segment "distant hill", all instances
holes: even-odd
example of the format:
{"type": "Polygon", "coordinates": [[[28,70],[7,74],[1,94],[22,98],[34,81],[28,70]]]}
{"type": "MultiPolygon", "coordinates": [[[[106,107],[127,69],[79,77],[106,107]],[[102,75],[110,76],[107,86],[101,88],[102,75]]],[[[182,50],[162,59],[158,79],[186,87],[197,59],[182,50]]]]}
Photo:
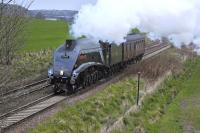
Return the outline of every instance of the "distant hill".
{"type": "Polygon", "coordinates": [[[66,20],[70,22],[73,22],[74,18],[74,17],[78,12],[79,11],[65,10],[29,10],[29,16],[35,17],[37,14],[41,14],[45,17],[43,18],[49,19],[53,19],[51,20],[55,19],[59,19],[66,20]]]}
{"type": "Polygon", "coordinates": [[[15,10],[22,11],[28,14],[28,16],[34,17],[39,16],[42,18],[52,20],[66,20],[70,23],[72,23],[74,21],[74,17],[78,12],[79,11],[67,10],[29,10],[19,5],[13,4],[6,4],[8,5],[2,4],[0,2],[0,7],[3,7],[5,15],[10,15],[15,10]]]}
{"type": "Polygon", "coordinates": [[[0,2],[0,8],[4,9],[3,10],[3,14],[6,15],[10,15],[17,11],[20,12],[24,12],[25,13],[29,10],[27,9],[26,8],[19,5],[13,4],[1,4],[0,2]]]}

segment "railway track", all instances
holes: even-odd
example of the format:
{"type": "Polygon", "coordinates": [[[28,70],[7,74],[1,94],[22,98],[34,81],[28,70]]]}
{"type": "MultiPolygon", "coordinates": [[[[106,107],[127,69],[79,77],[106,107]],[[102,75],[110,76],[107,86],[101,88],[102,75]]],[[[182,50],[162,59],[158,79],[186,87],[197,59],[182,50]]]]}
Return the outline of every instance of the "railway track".
{"type": "Polygon", "coordinates": [[[16,112],[42,101],[43,100],[44,100],[50,96],[54,95],[52,94],[47,94],[43,92],[46,92],[48,90],[51,85],[47,83],[48,79],[45,79],[38,81],[12,90],[8,92],[3,94],[0,98],[0,123],[2,119],[16,112]],[[39,95],[35,96],[35,95],[37,92],[43,94],[39,95]],[[46,96],[43,96],[44,95],[46,96]],[[38,100],[35,100],[36,99],[38,100]]]}
{"type": "MultiPolygon", "coordinates": [[[[0,99],[2,101],[1,104],[3,104],[16,99],[24,97],[33,93],[47,88],[51,86],[50,84],[45,84],[45,85],[37,87],[38,86],[30,86],[30,88],[33,87],[32,89],[28,89],[27,87],[27,90],[22,90],[24,89],[21,90],[17,90],[20,92],[15,92],[8,94],[10,95],[5,95],[2,97],[0,99]]],[[[41,84],[36,84],[39,85],[41,84]]]]}
{"type": "Polygon", "coordinates": [[[7,92],[3,93],[2,96],[3,97],[5,97],[11,94],[15,93],[19,91],[25,90],[31,87],[44,83],[48,81],[48,77],[47,79],[45,79],[29,84],[22,87],[16,88],[7,92]]]}
{"type": "MultiPolygon", "coordinates": [[[[85,92],[92,88],[89,87],[88,88],[70,96],[57,96],[53,95],[53,93],[49,95],[35,101],[17,109],[11,111],[7,113],[0,116],[0,132],[4,130],[9,127],[13,126],[18,123],[23,121],[30,117],[35,115],[63,101],[67,99],[69,99],[78,95],[80,95],[85,92]]],[[[170,48],[172,46],[166,45],[155,45],[146,48],[146,52],[144,56],[143,60],[145,60],[162,52],[170,48]]],[[[99,82],[106,82],[110,79],[105,79],[101,81],[99,82]]]]}

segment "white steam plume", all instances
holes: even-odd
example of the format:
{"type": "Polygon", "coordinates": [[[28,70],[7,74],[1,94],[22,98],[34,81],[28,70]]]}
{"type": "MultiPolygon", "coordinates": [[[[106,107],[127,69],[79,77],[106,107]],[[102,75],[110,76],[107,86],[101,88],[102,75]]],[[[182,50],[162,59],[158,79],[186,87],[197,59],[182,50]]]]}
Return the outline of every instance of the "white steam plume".
{"type": "Polygon", "coordinates": [[[76,18],[75,22],[72,26],[71,31],[74,36],[77,37],[84,35],[88,37],[91,37],[97,40],[102,39],[100,40],[109,41],[122,42],[127,34],[131,28],[138,27],[141,31],[153,34],[157,36],[163,36],[168,38],[174,42],[178,47],[182,42],[187,44],[191,42],[198,44],[200,44],[200,0],[122,0],[98,0],[96,5],[86,5],[82,7],[79,13],[76,18]]]}

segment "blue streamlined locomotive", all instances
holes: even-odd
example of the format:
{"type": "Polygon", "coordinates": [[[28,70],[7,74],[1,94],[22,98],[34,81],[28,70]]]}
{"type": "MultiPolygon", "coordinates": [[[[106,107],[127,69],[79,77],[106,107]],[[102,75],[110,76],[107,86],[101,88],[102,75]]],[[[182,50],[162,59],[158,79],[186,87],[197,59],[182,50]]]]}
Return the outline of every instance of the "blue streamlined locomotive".
{"type": "Polygon", "coordinates": [[[97,44],[94,40],[85,38],[76,40],[68,40],[62,45],[58,48],[56,50],[54,53],[52,66],[48,69],[48,76],[50,79],[50,81],[54,86],[55,93],[58,93],[62,91],[66,91],[71,93],[77,91],[78,89],[82,89],[94,83],[103,78],[107,77],[120,70],[126,67],[126,65],[132,62],[139,61],[141,60],[145,52],[145,35],[135,34],[137,35],[128,35],[125,42],[124,42],[119,45],[112,43],[105,42],[99,41],[97,44]]]}

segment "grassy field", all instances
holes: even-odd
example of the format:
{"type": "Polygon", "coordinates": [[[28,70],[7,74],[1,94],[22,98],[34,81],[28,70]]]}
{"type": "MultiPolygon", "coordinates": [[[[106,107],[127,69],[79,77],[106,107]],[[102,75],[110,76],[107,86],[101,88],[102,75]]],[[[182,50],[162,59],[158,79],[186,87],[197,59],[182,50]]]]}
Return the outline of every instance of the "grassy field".
{"type": "Polygon", "coordinates": [[[138,132],[161,133],[178,133],[187,132],[185,133],[200,132],[200,116],[199,118],[200,110],[200,58],[197,59],[192,61],[187,62],[185,69],[185,72],[177,77],[172,77],[165,82],[158,91],[144,101],[144,104],[140,112],[131,114],[124,119],[124,123],[125,127],[124,126],[123,132],[138,132]]]}
{"type": "Polygon", "coordinates": [[[69,30],[68,23],[64,21],[51,21],[45,20],[33,19],[27,24],[26,33],[26,39],[25,43],[26,43],[24,50],[27,51],[38,51],[42,49],[53,48],[55,48],[61,44],[64,43],[65,40],[69,38],[69,30]]]}
{"type": "Polygon", "coordinates": [[[197,63],[195,66],[190,66],[192,70],[188,73],[187,74],[187,79],[183,80],[176,86],[181,90],[179,94],[171,105],[170,104],[167,110],[166,109],[166,114],[163,116],[161,120],[154,125],[151,126],[152,131],[157,131],[159,132],[164,131],[168,133],[173,133],[171,132],[178,133],[186,132],[190,133],[194,132],[200,132],[200,82],[200,58],[196,59],[197,63]]]}

